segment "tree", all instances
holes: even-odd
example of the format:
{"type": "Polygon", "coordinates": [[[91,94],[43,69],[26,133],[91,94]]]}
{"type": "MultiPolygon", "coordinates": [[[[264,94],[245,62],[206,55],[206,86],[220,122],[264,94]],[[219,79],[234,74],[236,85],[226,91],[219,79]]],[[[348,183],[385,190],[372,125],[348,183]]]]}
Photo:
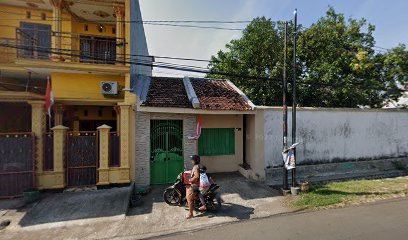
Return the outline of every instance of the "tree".
{"type": "MultiPolygon", "coordinates": [[[[260,18],[255,18],[246,28],[243,32],[242,38],[237,40],[233,40],[225,46],[229,50],[225,52],[220,50],[217,55],[212,57],[209,67],[212,72],[220,72],[227,73],[231,75],[237,75],[243,77],[227,77],[239,87],[257,104],[275,104],[280,101],[277,97],[281,95],[281,83],[283,50],[283,44],[282,39],[283,35],[281,29],[278,28],[279,24],[263,17],[260,18]],[[248,76],[256,76],[259,78],[248,78],[248,76]],[[259,79],[261,78],[269,78],[274,80],[259,79]]],[[[208,77],[225,78],[225,75],[211,74],[208,77]]]]}
{"type": "MultiPolygon", "coordinates": [[[[368,105],[372,107],[380,107],[388,100],[396,100],[401,94],[401,85],[407,82],[407,52],[403,44],[385,53],[375,53],[375,41],[372,34],[375,29],[373,25],[367,23],[364,19],[358,20],[350,18],[346,20],[343,14],[336,13],[334,9],[330,7],[325,16],[306,29],[298,25],[298,53],[297,57],[298,65],[297,73],[298,79],[298,103],[303,106],[336,107],[355,107],[359,105],[368,105]]],[[[281,105],[282,94],[283,38],[283,24],[262,17],[254,19],[246,28],[241,38],[230,42],[226,45],[227,51],[219,51],[217,55],[212,57],[212,61],[209,66],[213,73],[222,72],[233,76],[228,78],[244,91],[256,104],[281,105]],[[263,79],[268,78],[272,80],[263,79]]],[[[291,61],[292,42],[290,41],[288,52],[288,73],[291,73],[291,61]]],[[[225,77],[218,74],[209,74],[210,77],[225,77]]],[[[293,25],[289,25],[289,33],[292,33],[293,25]]],[[[291,40],[292,34],[288,34],[291,40]]]]}

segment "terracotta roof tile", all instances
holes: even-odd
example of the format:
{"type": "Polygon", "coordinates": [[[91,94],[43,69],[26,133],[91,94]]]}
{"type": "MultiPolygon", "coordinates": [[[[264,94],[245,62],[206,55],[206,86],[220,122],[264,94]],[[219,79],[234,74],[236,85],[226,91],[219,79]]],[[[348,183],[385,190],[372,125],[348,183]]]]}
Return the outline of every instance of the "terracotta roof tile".
{"type": "Polygon", "coordinates": [[[247,103],[243,97],[225,80],[198,79],[191,78],[191,82],[198,98],[202,109],[215,110],[228,110],[247,111],[252,110],[251,106],[247,103]]]}
{"type": "MultiPolygon", "coordinates": [[[[253,110],[246,100],[225,80],[216,80],[208,79],[190,78],[194,90],[199,100],[201,109],[208,110],[224,110],[247,111],[253,110]]],[[[183,82],[183,78],[152,77],[144,106],[157,107],[193,108],[193,107],[188,98],[186,90],[183,82]]]]}
{"type": "Polygon", "coordinates": [[[161,107],[169,107],[188,108],[192,108],[192,105],[189,100],[183,83],[183,79],[176,78],[156,77],[152,77],[150,86],[144,106],[161,107]]]}

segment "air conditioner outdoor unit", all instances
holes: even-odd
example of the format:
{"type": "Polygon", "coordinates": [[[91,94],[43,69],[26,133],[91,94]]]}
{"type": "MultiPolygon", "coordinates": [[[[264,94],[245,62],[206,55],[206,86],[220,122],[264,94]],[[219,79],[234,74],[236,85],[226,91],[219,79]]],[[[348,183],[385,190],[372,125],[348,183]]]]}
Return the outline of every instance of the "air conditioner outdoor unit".
{"type": "Polygon", "coordinates": [[[118,93],[118,86],[117,82],[113,81],[102,81],[100,85],[101,87],[101,93],[104,95],[117,95],[118,93]]]}

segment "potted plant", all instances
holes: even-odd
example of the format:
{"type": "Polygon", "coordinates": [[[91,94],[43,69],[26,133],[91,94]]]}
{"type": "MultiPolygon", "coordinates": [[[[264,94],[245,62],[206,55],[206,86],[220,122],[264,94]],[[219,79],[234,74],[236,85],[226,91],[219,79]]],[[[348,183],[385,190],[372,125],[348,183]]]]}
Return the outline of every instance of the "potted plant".
{"type": "Polygon", "coordinates": [[[290,190],[291,190],[291,194],[294,195],[298,195],[300,191],[300,187],[291,187],[290,190]]]}
{"type": "Polygon", "coordinates": [[[301,192],[309,192],[310,188],[310,186],[309,182],[305,181],[303,181],[299,183],[301,192]]]}
{"type": "Polygon", "coordinates": [[[32,188],[23,191],[23,197],[26,204],[27,204],[38,201],[39,199],[39,193],[38,189],[32,188]]]}

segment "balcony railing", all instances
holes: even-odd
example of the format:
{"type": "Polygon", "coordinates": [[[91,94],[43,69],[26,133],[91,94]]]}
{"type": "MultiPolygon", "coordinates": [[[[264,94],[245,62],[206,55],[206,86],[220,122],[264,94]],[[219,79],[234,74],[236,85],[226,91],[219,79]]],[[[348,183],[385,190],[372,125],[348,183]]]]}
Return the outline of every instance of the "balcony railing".
{"type": "Polygon", "coordinates": [[[0,63],[9,63],[16,59],[16,52],[17,52],[16,48],[12,47],[16,45],[16,39],[12,38],[0,38],[0,63]]]}
{"type": "Polygon", "coordinates": [[[16,54],[16,58],[41,59],[54,59],[57,55],[60,60],[68,62],[75,62],[99,64],[124,64],[125,60],[126,44],[125,39],[121,38],[108,37],[96,35],[82,34],[66,32],[54,32],[46,30],[37,30],[20,28],[16,28],[16,39],[0,39],[0,52],[7,51],[7,55],[16,54]],[[60,48],[52,47],[55,41],[60,41],[60,48]]]}

